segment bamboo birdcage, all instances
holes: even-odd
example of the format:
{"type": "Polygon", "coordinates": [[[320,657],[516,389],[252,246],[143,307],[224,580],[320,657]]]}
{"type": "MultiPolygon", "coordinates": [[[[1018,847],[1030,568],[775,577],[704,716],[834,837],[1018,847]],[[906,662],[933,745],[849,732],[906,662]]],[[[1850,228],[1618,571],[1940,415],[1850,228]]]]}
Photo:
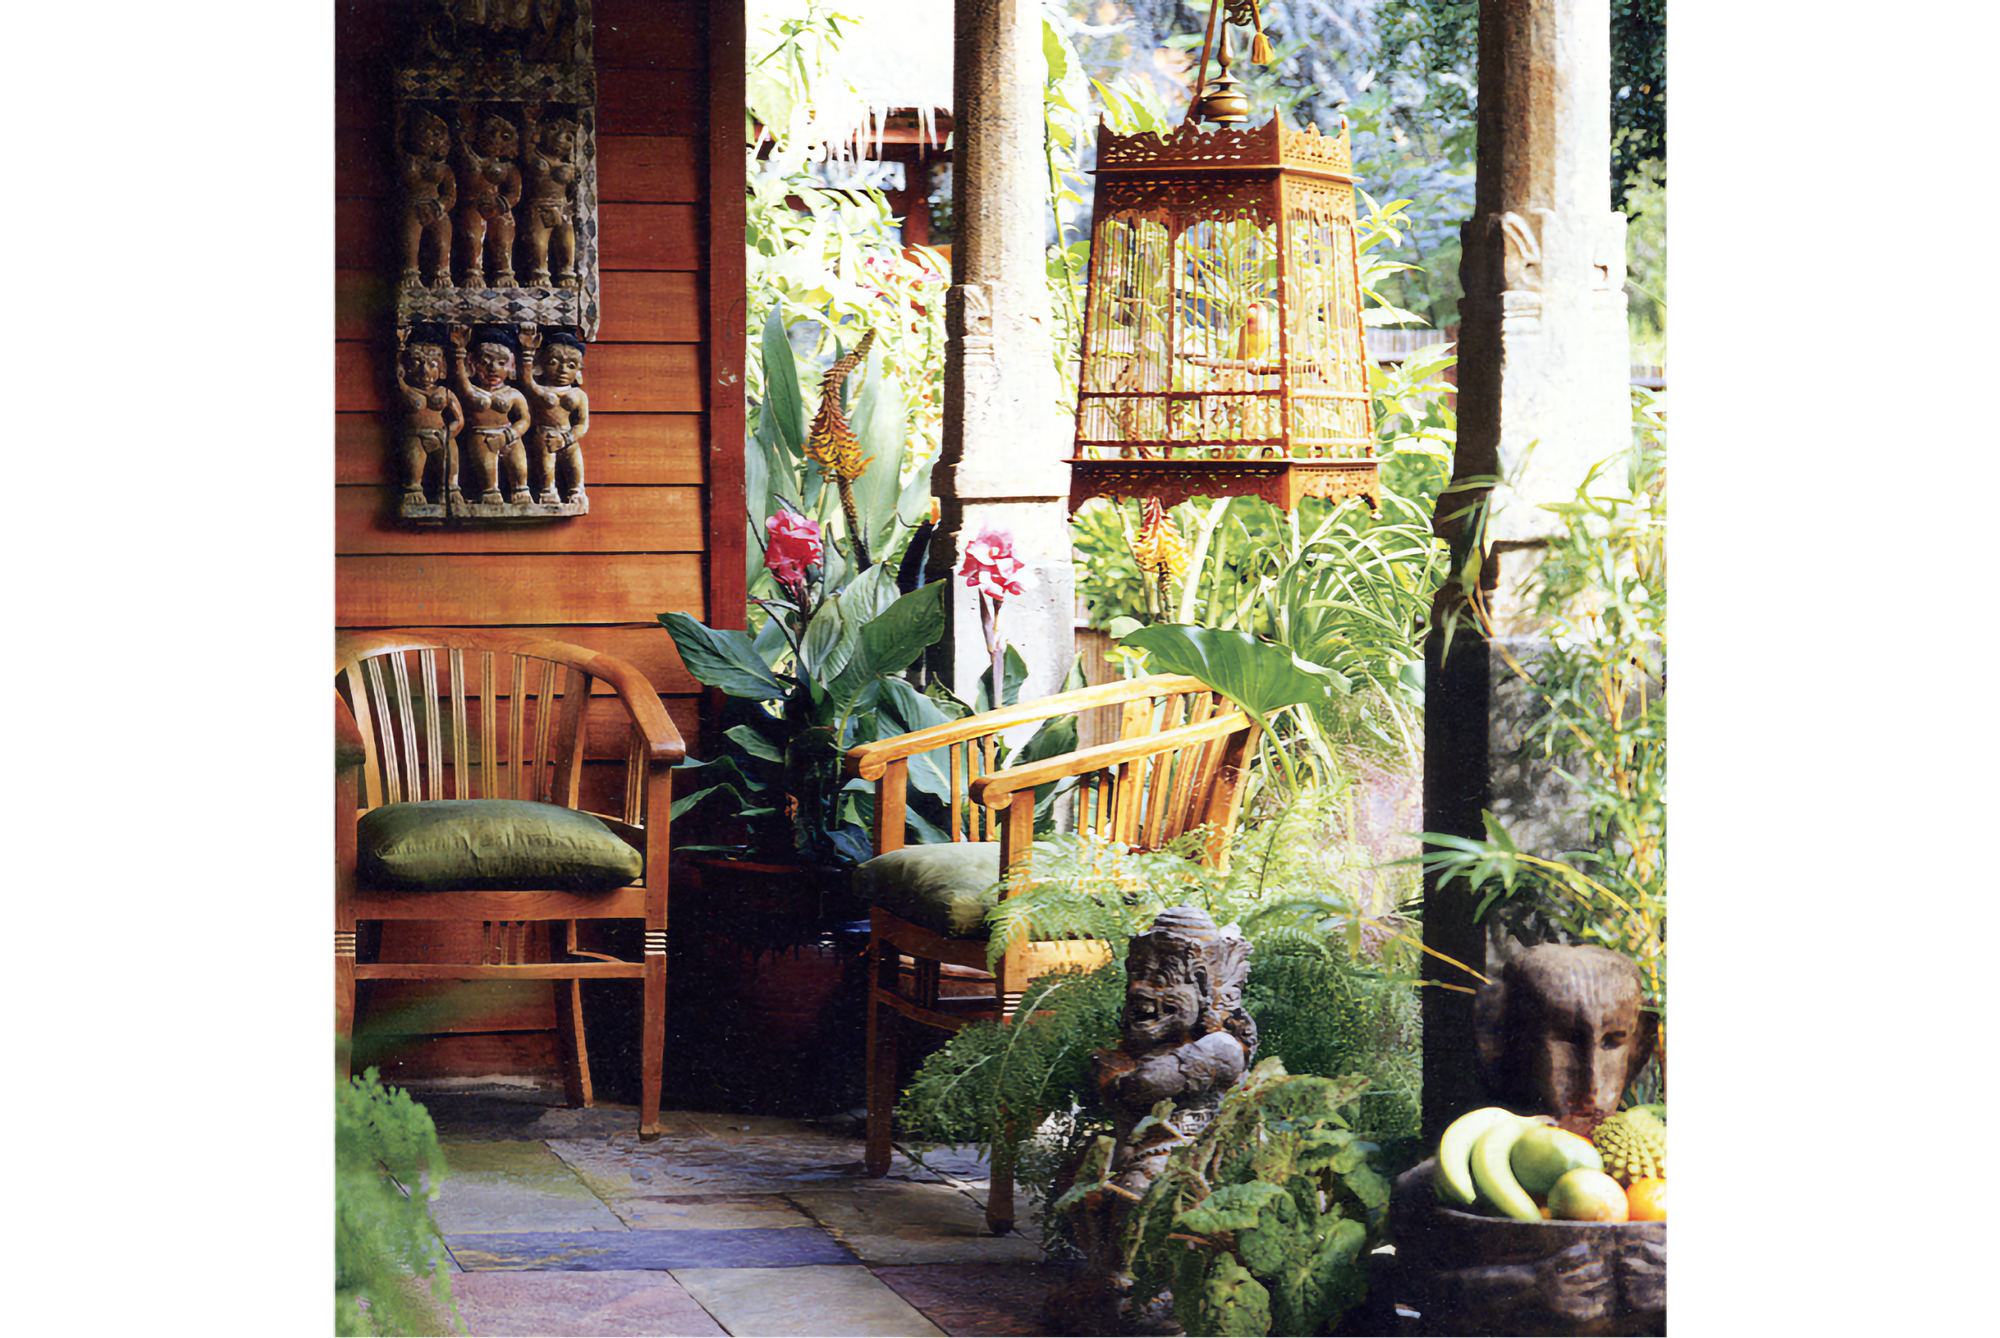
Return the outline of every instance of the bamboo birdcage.
{"type": "Polygon", "coordinates": [[[1194,116],[1172,133],[1120,135],[1101,123],[1072,475],[1071,510],[1092,497],[1154,497],[1169,505],[1193,496],[1258,495],[1289,511],[1305,496],[1377,498],[1374,432],[1361,308],[1351,156],[1345,127],[1335,136],[1289,130],[1274,117],[1258,128],[1201,128],[1194,116]]]}

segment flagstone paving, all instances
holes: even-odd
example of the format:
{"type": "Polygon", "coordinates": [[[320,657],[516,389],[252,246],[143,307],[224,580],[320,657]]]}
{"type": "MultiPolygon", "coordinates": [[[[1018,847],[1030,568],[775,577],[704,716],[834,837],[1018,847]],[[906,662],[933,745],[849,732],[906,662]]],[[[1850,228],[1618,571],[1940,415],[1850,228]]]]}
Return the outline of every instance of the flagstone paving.
{"type": "Polygon", "coordinates": [[[860,1132],[853,1120],[807,1121],[697,1111],[662,1114],[663,1137],[641,1143],[632,1107],[563,1108],[560,1093],[498,1085],[472,1089],[411,1084],[436,1121],[449,1169],[432,1211],[453,1261],[453,1293],[470,1335],[898,1335],[1039,1335],[1041,1299],[1071,1276],[1075,1265],[1048,1260],[1030,1223],[997,1238],[984,1229],[985,1164],[961,1150],[932,1150],[918,1163],[898,1149],[888,1177],[864,1175],[860,1132]]]}

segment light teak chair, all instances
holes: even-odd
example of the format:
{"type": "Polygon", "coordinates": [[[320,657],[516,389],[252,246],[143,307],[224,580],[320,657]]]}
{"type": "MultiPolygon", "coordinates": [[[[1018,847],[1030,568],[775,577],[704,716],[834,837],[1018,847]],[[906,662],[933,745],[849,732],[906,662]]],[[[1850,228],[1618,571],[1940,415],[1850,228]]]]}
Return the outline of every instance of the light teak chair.
{"type": "Polygon", "coordinates": [[[336,1006],[343,1078],[347,1072],[357,980],[545,979],[553,982],[567,1099],[587,1107],[593,1100],[581,1007],[582,979],[623,978],[643,981],[640,1134],[657,1135],[664,1043],[671,769],[685,754],[682,740],[645,675],[619,659],[575,645],[503,633],[451,630],[340,635],[336,647],[336,1006]],[[477,922],[483,926],[482,960],[474,963],[356,961],[357,924],[393,920],[477,922]],[[592,684],[609,686],[613,717],[626,726],[622,810],[615,816],[580,809],[592,684]],[[630,961],[578,949],[578,920],[642,920],[642,960],[630,961]],[[528,961],[529,927],[546,921],[551,961],[528,961]]]}
{"type": "MultiPolygon", "coordinates": [[[[1158,675],[1074,691],[857,747],[846,756],[848,776],[876,782],[876,857],[855,871],[855,891],[871,902],[871,978],[867,1010],[867,1173],[879,1177],[889,1169],[901,1021],[953,1031],[977,1019],[1011,1019],[1031,978],[1066,964],[1091,969],[1112,959],[1108,944],[1092,940],[1032,941],[1011,947],[989,974],[985,913],[998,900],[1030,885],[1036,787],[1073,779],[1074,830],[1105,836],[1137,850],[1152,850],[1208,823],[1214,828],[1203,858],[1219,866],[1240,805],[1246,757],[1258,730],[1254,720],[1191,676],[1158,675]],[[1054,717],[1105,709],[1119,712],[1118,739],[1041,761],[994,769],[996,739],[1054,717]],[[946,769],[949,779],[952,844],[905,845],[912,762],[946,769]],[[958,982],[984,982],[984,994],[953,999],[942,991],[947,972],[958,982]]],[[[1012,1168],[1004,1152],[996,1152],[987,1209],[988,1225],[998,1233],[1014,1222],[1012,1168]]]]}

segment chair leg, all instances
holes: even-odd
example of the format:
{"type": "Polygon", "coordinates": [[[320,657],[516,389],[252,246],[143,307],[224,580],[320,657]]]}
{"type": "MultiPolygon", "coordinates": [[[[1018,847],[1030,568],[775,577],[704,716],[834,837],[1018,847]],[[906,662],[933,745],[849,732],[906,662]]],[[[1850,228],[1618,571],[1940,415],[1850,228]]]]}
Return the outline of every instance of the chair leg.
{"type": "Polygon", "coordinates": [[[866,1082],[867,1122],[864,1168],[867,1175],[878,1178],[887,1174],[892,1160],[893,1113],[899,1040],[899,1015],[882,1001],[884,994],[899,987],[900,958],[893,946],[879,938],[871,938],[869,953],[872,972],[867,1009],[867,1067],[866,1082]]]}
{"type": "Polygon", "coordinates": [[[355,960],[352,932],[344,934],[337,931],[335,964],[336,982],[337,1075],[339,1083],[345,1084],[352,1075],[352,1034],[356,1000],[355,960]]]}
{"type": "Polygon", "coordinates": [[[581,980],[571,979],[552,981],[566,1100],[570,1107],[590,1107],[594,1105],[594,1093],[591,1077],[581,998],[581,980]]]}
{"type": "Polygon", "coordinates": [[[647,932],[644,959],[645,965],[641,1052],[642,1083],[639,1136],[650,1141],[660,1136],[659,1120],[662,1088],[667,974],[667,961],[664,931],[647,932]]]}

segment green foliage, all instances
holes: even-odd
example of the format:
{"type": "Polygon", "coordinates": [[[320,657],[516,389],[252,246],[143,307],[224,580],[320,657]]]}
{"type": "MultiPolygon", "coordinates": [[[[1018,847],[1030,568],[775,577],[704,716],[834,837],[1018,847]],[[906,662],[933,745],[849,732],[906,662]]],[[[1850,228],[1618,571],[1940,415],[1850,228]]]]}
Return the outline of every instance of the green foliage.
{"type": "Polygon", "coordinates": [[[1666,151],[1666,0],[1610,0],[1611,22],[1612,153],[1611,176],[1613,209],[1630,209],[1634,178],[1648,161],[1655,163],[1663,186],[1666,151]]]}
{"type": "Polygon", "coordinates": [[[806,608],[774,599],[782,614],[769,624],[784,635],[775,647],[743,630],[708,628],[683,612],[659,614],[691,676],[730,695],[722,734],[727,743],[712,760],[678,768],[674,819],[706,802],[745,822],[752,851],[760,856],[850,866],[873,856],[872,840],[859,794],[844,787],[843,755],[854,746],[947,720],[935,704],[897,677],[944,631],[943,581],[901,594],[889,566],[876,563],[843,589],[808,596],[806,608]]]}
{"type": "Polygon", "coordinates": [[[1236,841],[1238,856],[1226,874],[1197,860],[1207,833],[1192,833],[1159,852],[1133,852],[1111,843],[1062,833],[1034,844],[1035,883],[988,913],[993,943],[1024,933],[1031,921],[1037,938],[1083,937],[1105,941],[1115,960],[1091,974],[1066,971],[1036,978],[1013,1024],[978,1023],[960,1030],[925,1062],[896,1109],[900,1123],[918,1141],[973,1145],[989,1152],[1003,1139],[1016,1158],[1017,1181],[1040,1202],[1045,1225],[1052,1227],[1052,1189],[1082,1149],[1111,1126],[1087,1080],[1090,1051],[1117,1045],[1125,985],[1123,961],[1130,939],[1169,906],[1196,905],[1218,924],[1238,923],[1253,946],[1245,1003],[1260,1030],[1260,1056],[1275,1057],[1296,1073],[1364,1075],[1370,1084],[1361,1100],[1359,1126],[1377,1140],[1408,1136],[1416,1131],[1420,1056],[1414,966],[1418,951],[1411,921],[1325,873],[1327,806],[1310,794],[1270,822],[1252,825],[1236,841]]]}
{"type": "Polygon", "coordinates": [[[773,25],[753,23],[748,42],[748,173],[746,297],[748,329],[762,332],[747,357],[746,491],[751,533],[748,576],[753,597],[773,592],[759,561],[762,522],[781,498],[838,534],[846,527],[832,487],[824,488],[801,454],[808,402],[824,371],[870,328],[878,335],[874,354],[852,389],[851,418],[872,466],[854,488],[868,515],[862,542],[872,558],[893,562],[909,531],[928,509],[928,476],[941,442],[945,291],[949,268],[934,250],[902,247],[896,221],[881,191],[855,183],[833,185],[852,146],[827,142],[826,125],[865,119],[869,108],[842,69],[841,55],[852,21],[818,0],[809,0],[802,14],[773,25]]]}
{"type": "Polygon", "coordinates": [[[1663,160],[1649,159],[1641,162],[1627,178],[1624,206],[1628,216],[1626,290],[1632,362],[1663,367],[1667,364],[1667,245],[1666,241],[1667,195],[1663,160]]]}
{"type": "MultiPolygon", "coordinates": [[[[1366,1254],[1381,1242],[1390,1183],[1371,1163],[1377,1147],[1353,1132],[1345,1112],[1367,1086],[1365,1078],[1289,1074],[1279,1059],[1264,1059],[1222,1103],[1207,1129],[1171,1150],[1165,1167],[1126,1219],[1123,1244],[1133,1280],[1132,1301],[1141,1305],[1171,1288],[1177,1320],[1189,1335],[1325,1333],[1367,1295],[1366,1254]]],[[[1105,1189],[1102,1182],[1080,1185],[1065,1196],[1065,1206],[1105,1189]]],[[[1162,1102],[1151,1118],[1164,1121],[1172,1103],[1162,1102]]]]}
{"type": "Polygon", "coordinates": [[[383,1087],[373,1067],[337,1088],[335,1133],[336,1207],[335,1245],[336,1333],[344,1335],[395,1335],[449,1333],[457,1313],[449,1285],[448,1258],[428,1208],[447,1169],[429,1113],[402,1089],[383,1087]]]}
{"type": "Polygon", "coordinates": [[[1123,967],[1112,965],[1090,972],[1068,969],[1037,977],[1027,988],[1015,1022],[1005,1025],[977,1022],[954,1033],[948,1045],[925,1061],[896,1110],[907,1137],[919,1142],[974,1146],[990,1156],[999,1141],[1012,1134],[1015,1148],[1032,1138],[1043,1112],[1071,1112],[1086,1089],[1091,1052],[1117,1043],[1124,990],[1123,967]]]}
{"type": "MultiPolygon", "coordinates": [[[[1432,849],[1423,860],[1441,882],[1458,877],[1485,894],[1477,909],[1482,916],[1499,903],[1535,915],[1574,941],[1602,944],[1635,958],[1645,975],[1647,1004],[1666,1016],[1666,522],[1664,421],[1659,397],[1635,393],[1636,444],[1616,485],[1606,479],[1604,465],[1590,471],[1573,501],[1549,507],[1565,521],[1534,576],[1538,611],[1548,622],[1550,647],[1533,668],[1514,665],[1539,699],[1540,713],[1527,731],[1526,746],[1541,749],[1575,787],[1589,820],[1590,848],[1547,857],[1523,851],[1490,813],[1481,840],[1425,832],[1432,849]]],[[[1467,604],[1475,617],[1483,616],[1476,596],[1467,604]]]]}

